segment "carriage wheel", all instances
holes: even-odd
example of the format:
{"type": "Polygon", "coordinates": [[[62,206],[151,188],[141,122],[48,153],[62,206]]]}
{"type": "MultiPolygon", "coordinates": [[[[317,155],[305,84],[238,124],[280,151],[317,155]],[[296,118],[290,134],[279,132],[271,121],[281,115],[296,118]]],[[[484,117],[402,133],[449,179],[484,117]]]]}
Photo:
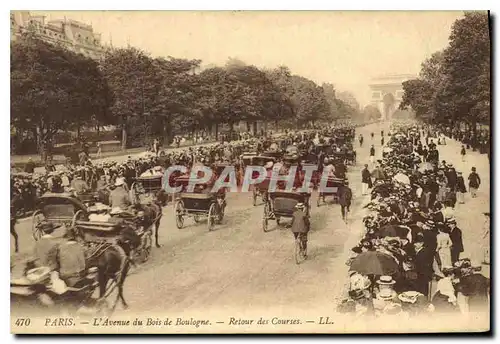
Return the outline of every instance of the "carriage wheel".
{"type": "Polygon", "coordinates": [[[184,223],[184,219],[183,216],[185,211],[184,208],[182,201],[178,201],[175,205],[175,209],[176,225],[178,229],[182,229],[184,223]]]}
{"type": "Polygon", "coordinates": [[[39,227],[39,226],[45,219],[44,215],[43,214],[40,210],[37,210],[33,213],[32,218],[32,234],[35,241],[39,240],[43,234],[39,227]]]}
{"type": "Polygon", "coordinates": [[[306,255],[306,249],[303,249],[303,245],[302,241],[300,237],[299,236],[296,240],[295,238],[295,258],[296,264],[298,264],[302,263],[305,259],[306,255]]]}
{"type": "Polygon", "coordinates": [[[266,203],[264,207],[264,212],[262,224],[263,230],[264,232],[268,232],[268,220],[270,216],[269,212],[270,212],[268,203],[266,203]]]}
{"type": "Polygon", "coordinates": [[[216,211],[216,207],[215,203],[212,203],[210,206],[208,213],[207,224],[209,232],[210,230],[211,232],[214,226],[215,220],[217,216],[216,211]]]}
{"type": "Polygon", "coordinates": [[[255,186],[252,188],[253,196],[253,206],[256,206],[257,204],[257,190],[255,186]]]}
{"type": "Polygon", "coordinates": [[[83,210],[78,210],[73,217],[71,223],[71,227],[75,227],[76,226],[76,222],[81,220],[85,220],[85,214],[83,210]]]}

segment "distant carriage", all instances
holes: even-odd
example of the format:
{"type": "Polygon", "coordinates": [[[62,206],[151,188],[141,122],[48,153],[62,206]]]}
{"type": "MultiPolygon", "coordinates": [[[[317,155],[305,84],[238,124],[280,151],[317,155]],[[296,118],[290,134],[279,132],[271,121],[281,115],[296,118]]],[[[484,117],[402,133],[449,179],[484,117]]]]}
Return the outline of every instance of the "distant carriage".
{"type": "Polygon", "coordinates": [[[292,218],[293,213],[295,210],[295,206],[299,203],[304,203],[306,213],[309,217],[310,211],[310,193],[306,193],[290,191],[275,191],[269,193],[269,202],[266,202],[263,215],[262,226],[264,232],[268,232],[268,225],[270,220],[276,220],[277,225],[280,225],[280,220],[283,218],[292,218]]]}
{"type": "Polygon", "coordinates": [[[177,228],[181,229],[184,226],[184,217],[192,217],[196,223],[199,223],[202,217],[207,217],[207,226],[209,231],[213,230],[215,224],[220,224],[224,217],[226,203],[224,190],[220,190],[219,192],[211,192],[210,188],[213,187],[212,183],[199,183],[194,186],[194,191],[187,190],[187,185],[191,182],[196,182],[196,180],[192,180],[188,174],[177,178],[176,181],[176,186],[180,186],[182,190],[175,204],[175,215],[177,228]]]}
{"type": "Polygon", "coordinates": [[[327,187],[333,189],[330,191],[322,190],[320,189],[318,194],[317,203],[318,208],[322,203],[322,202],[325,203],[325,197],[328,196],[332,196],[334,202],[338,202],[339,196],[339,189],[345,185],[345,180],[342,178],[333,177],[329,177],[326,182],[327,187]]]}

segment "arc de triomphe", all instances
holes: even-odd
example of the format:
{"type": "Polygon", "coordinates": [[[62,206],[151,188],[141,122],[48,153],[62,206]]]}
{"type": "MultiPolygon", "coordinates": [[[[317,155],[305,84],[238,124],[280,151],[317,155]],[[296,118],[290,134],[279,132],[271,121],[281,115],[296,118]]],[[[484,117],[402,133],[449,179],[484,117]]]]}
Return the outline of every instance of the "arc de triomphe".
{"type": "Polygon", "coordinates": [[[395,111],[397,110],[402,99],[403,93],[402,83],[409,80],[417,78],[417,75],[403,74],[395,74],[393,75],[389,75],[373,78],[369,86],[371,90],[371,105],[375,106],[380,110],[383,120],[390,120],[395,111]]]}

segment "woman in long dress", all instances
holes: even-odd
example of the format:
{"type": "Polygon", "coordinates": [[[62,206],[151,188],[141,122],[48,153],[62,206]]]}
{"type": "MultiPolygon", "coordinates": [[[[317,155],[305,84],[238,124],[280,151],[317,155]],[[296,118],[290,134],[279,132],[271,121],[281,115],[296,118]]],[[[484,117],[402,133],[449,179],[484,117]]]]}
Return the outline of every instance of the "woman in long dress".
{"type": "Polygon", "coordinates": [[[441,269],[445,267],[452,267],[451,254],[452,241],[445,227],[438,228],[439,232],[436,238],[437,242],[437,247],[436,249],[439,255],[441,262],[441,269]]]}

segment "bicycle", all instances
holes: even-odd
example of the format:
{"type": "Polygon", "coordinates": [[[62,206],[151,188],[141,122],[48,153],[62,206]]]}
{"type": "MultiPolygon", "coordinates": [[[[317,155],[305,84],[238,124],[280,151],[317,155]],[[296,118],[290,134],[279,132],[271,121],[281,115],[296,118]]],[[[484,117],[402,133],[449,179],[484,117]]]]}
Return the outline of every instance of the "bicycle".
{"type": "Polygon", "coordinates": [[[297,235],[295,235],[295,255],[294,253],[296,264],[299,264],[306,260],[307,256],[307,233],[293,233],[297,235]]]}

